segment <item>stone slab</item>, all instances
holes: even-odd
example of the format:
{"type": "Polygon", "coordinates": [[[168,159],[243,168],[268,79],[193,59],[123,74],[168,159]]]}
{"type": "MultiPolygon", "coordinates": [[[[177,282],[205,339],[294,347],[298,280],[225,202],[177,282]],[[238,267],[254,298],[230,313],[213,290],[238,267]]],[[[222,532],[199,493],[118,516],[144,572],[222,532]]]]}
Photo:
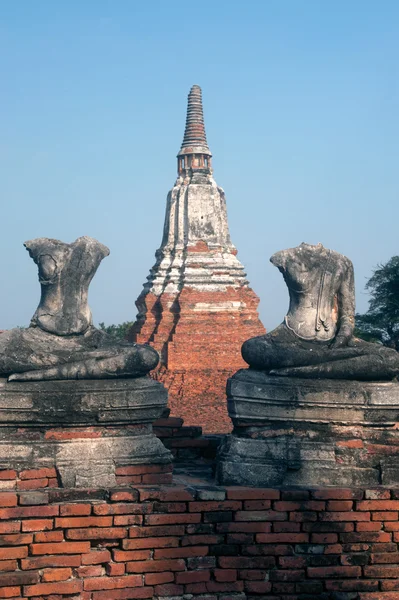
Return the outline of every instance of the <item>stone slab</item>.
{"type": "Polygon", "coordinates": [[[270,376],[263,372],[248,369],[237,372],[227,383],[228,411],[234,425],[233,434],[225,438],[218,451],[216,473],[218,481],[224,485],[271,486],[301,485],[346,486],[377,485],[382,484],[399,485],[399,470],[395,465],[399,451],[399,382],[368,382],[333,380],[316,380],[270,376]]]}

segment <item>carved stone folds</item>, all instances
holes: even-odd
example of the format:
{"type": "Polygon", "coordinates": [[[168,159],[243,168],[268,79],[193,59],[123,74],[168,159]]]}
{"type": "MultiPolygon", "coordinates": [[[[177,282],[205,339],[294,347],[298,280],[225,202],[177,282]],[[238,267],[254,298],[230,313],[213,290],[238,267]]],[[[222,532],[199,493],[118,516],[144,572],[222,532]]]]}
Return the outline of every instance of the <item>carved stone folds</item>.
{"type": "Polygon", "coordinates": [[[397,457],[399,450],[399,382],[369,382],[272,377],[263,372],[249,369],[238,371],[227,383],[228,411],[234,425],[233,435],[226,437],[218,453],[217,478],[224,485],[249,485],[253,486],[318,485],[356,486],[382,484],[387,485],[399,485],[399,469],[397,457]]]}
{"type": "Polygon", "coordinates": [[[112,486],[117,484],[116,471],[120,467],[138,465],[165,465],[170,463],[172,458],[170,453],[152,432],[152,423],[161,416],[167,404],[167,393],[163,385],[147,377],[132,379],[18,382],[8,382],[0,378],[0,467],[16,470],[56,466],[60,485],[64,487],[112,486]]]}

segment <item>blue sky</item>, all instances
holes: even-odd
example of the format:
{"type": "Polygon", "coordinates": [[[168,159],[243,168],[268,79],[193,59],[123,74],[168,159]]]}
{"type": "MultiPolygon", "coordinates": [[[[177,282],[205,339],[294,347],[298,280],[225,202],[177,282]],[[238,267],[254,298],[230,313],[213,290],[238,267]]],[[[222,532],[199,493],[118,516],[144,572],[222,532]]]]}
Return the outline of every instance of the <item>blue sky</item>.
{"type": "Polygon", "coordinates": [[[337,0],[333,2],[309,0],[204,0],[194,3],[160,0],[95,0],[56,2],[49,0],[2,0],[0,7],[0,170],[1,223],[0,256],[3,283],[0,304],[0,329],[28,324],[39,298],[36,268],[21,244],[26,240],[42,236],[71,241],[82,235],[91,235],[109,246],[112,254],[104,260],[91,286],[90,300],[95,322],[115,323],[135,319],[135,300],[154,261],[154,253],[161,241],[166,195],[176,178],[176,157],[183,135],[187,93],[194,83],[202,86],[208,141],[214,156],[214,178],[226,191],[231,234],[254,289],[261,298],[260,315],[268,330],[279,323],[287,310],[288,296],[280,273],[267,261],[273,252],[305,242],[322,244],[350,256],[355,266],[358,311],[368,308],[364,285],[374,266],[399,253],[398,216],[399,106],[399,3],[394,0],[337,0]]]}

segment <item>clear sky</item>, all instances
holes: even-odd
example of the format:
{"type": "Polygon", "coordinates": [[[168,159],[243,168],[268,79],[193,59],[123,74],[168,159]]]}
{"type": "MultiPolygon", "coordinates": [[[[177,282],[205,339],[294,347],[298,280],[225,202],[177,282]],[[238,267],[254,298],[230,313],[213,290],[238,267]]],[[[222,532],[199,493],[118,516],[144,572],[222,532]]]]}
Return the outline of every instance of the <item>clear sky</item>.
{"type": "Polygon", "coordinates": [[[1,218],[0,254],[2,281],[0,304],[0,329],[28,324],[39,298],[36,268],[21,243],[41,235],[69,242],[84,234],[94,237],[109,246],[112,254],[104,260],[91,286],[90,301],[95,322],[117,323],[136,318],[135,300],[154,261],[154,253],[161,241],[166,195],[176,178],[176,157],[184,130],[187,92],[194,83],[202,86],[208,142],[214,156],[214,178],[226,191],[231,234],[254,289],[261,298],[260,314],[267,329],[279,324],[287,309],[288,297],[282,277],[268,261],[272,252],[304,242],[321,243],[350,257],[355,265],[358,311],[368,308],[364,285],[374,266],[399,253],[399,2],[395,0],[201,0],[193,3],[173,0],[67,0],[1,0],[0,5],[0,176],[1,218]]]}

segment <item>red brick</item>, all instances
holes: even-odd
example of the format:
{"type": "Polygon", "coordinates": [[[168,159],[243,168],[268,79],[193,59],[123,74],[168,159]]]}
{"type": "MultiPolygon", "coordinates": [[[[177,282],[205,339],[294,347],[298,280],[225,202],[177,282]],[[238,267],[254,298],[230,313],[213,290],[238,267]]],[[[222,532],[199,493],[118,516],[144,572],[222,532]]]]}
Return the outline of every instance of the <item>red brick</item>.
{"type": "Polygon", "coordinates": [[[398,519],[398,512],[388,511],[376,511],[371,513],[372,520],[377,521],[397,521],[398,519]]]}
{"type": "Polygon", "coordinates": [[[371,522],[360,522],[356,523],[356,531],[362,532],[363,531],[378,531],[382,530],[382,522],[373,521],[371,522]]]}
{"type": "Polygon", "coordinates": [[[151,550],[127,551],[117,549],[113,549],[114,560],[118,562],[122,562],[138,560],[140,561],[150,559],[152,554],[151,550]]]}
{"type": "MultiPolygon", "coordinates": [[[[217,523],[216,528],[217,532],[224,533],[230,532],[235,533],[267,533],[271,531],[272,523],[268,523],[259,521],[258,522],[249,522],[217,523]]],[[[273,525],[274,525],[280,522],[274,522],[273,525]]]]}
{"type": "Polygon", "coordinates": [[[0,573],[0,588],[4,587],[25,585],[29,584],[33,584],[38,582],[40,577],[38,572],[31,573],[27,572],[16,572],[12,573],[0,573]]]}
{"type": "Polygon", "coordinates": [[[274,582],[299,582],[305,579],[305,571],[301,569],[295,570],[272,570],[270,573],[270,580],[274,582]]]}
{"type": "Polygon", "coordinates": [[[363,580],[355,579],[348,579],[344,580],[337,580],[325,581],[324,584],[327,590],[348,592],[355,591],[353,592],[371,591],[378,590],[378,581],[374,580],[369,580],[361,579],[363,580]]]}
{"type": "Polygon", "coordinates": [[[26,532],[35,531],[39,531],[52,530],[54,526],[53,519],[34,519],[30,520],[22,521],[22,531],[26,532]]]}
{"type": "Polygon", "coordinates": [[[129,537],[132,538],[154,537],[171,536],[183,536],[185,531],[184,525],[173,525],[171,526],[163,526],[131,527],[129,530],[129,537]]]}
{"type": "Polygon", "coordinates": [[[182,513],[180,514],[164,514],[151,514],[144,517],[145,524],[150,525],[165,525],[187,523],[201,523],[201,513],[182,513]]]}
{"type": "Polygon", "coordinates": [[[345,488],[327,488],[325,489],[317,489],[312,491],[311,494],[314,499],[325,500],[350,500],[355,499],[360,500],[363,496],[362,490],[357,490],[345,488]]]}
{"type": "Polygon", "coordinates": [[[112,577],[117,576],[121,576],[125,574],[125,564],[121,563],[108,563],[106,566],[106,571],[107,575],[112,577]]]}
{"type": "MultiPolygon", "coordinates": [[[[249,557],[245,556],[237,557],[227,557],[223,556],[219,558],[219,565],[221,568],[234,569],[263,569],[275,566],[275,560],[273,556],[249,557]]],[[[271,549],[271,553],[279,548],[277,547],[271,549]]]]}
{"type": "Polygon", "coordinates": [[[0,523],[0,534],[17,533],[21,530],[21,522],[19,521],[12,521],[4,523],[0,523]]]}
{"type": "Polygon", "coordinates": [[[22,598],[20,598],[21,588],[12,586],[13,587],[3,588],[0,592],[0,598],[15,598],[13,599],[16,600],[22,600],[22,598]],[[15,597],[19,596],[16,599],[15,597]]]}
{"type": "Polygon", "coordinates": [[[315,544],[334,544],[338,542],[338,535],[334,533],[326,533],[328,534],[321,533],[319,534],[315,533],[311,535],[310,543],[315,544]]]}
{"type": "Polygon", "coordinates": [[[271,534],[257,534],[256,539],[257,543],[273,544],[286,543],[292,544],[307,543],[309,540],[309,533],[273,533],[271,534]]]}
{"type": "Polygon", "coordinates": [[[265,581],[268,575],[268,571],[256,570],[249,570],[245,569],[239,571],[239,578],[245,580],[256,580],[265,581]]]}
{"type": "Polygon", "coordinates": [[[42,556],[33,558],[29,558],[21,560],[21,569],[25,570],[36,569],[41,569],[47,567],[76,567],[80,566],[82,559],[80,555],[52,555],[48,556],[42,556]]]}
{"type": "Polygon", "coordinates": [[[232,582],[237,580],[237,570],[233,569],[215,569],[214,572],[214,576],[217,582],[232,582]]]}
{"type": "Polygon", "coordinates": [[[390,591],[386,592],[373,592],[367,593],[369,592],[361,593],[359,595],[359,599],[362,600],[399,600],[399,591],[395,592],[396,591],[390,591]]]}
{"type": "Polygon", "coordinates": [[[157,537],[155,538],[139,538],[129,539],[123,540],[123,543],[122,543],[124,550],[131,550],[159,548],[174,547],[179,546],[179,539],[176,537],[157,537]]]}
{"type": "Polygon", "coordinates": [[[245,591],[249,593],[256,594],[267,594],[271,591],[272,587],[271,583],[267,581],[262,582],[260,581],[246,581],[245,584],[245,591]]]}
{"type": "Polygon", "coordinates": [[[100,590],[106,590],[118,588],[126,588],[141,587],[143,584],[141,576],[137,575],[127,575],[122,577],[101,577],[89,578],[85,579],[83,584],[85,590],[91,591],[100,590]]]}
{"type": "Polygon", "coordinates": [[[72,577],[72,568],[52,568],[43,570],[42,581],[47,582],[64,581],[72,577]]]}
{"type": "Polygon", "coordinates": [[[321,521],[330,521],[334,522],[345,521],[370,521],[370,512],[360,512],[358,513],[353,511],[347,512],[343,512],[337,511],[339,512],[328,512],[320,513],[319,517],[321,521]]]}
{"type": "Polygon", "coordinates": [[[131,562],[127,562],[127,572],[136,573],[160,572],[167,571],[184,571],[186,566],[184,561],[180,559],[176,559],[172,560],[158,560],[152,561],[152,560],[141,562],[143,561],[131,562]]]}
{"type": "Polygon", "coordinates": [[[108,527],[112,526],[113,517],[109,516],[107,517],[60,517],[55,519],[55,528],[73,528],[96,527],[108,527]]]}
{"type": "Polygon", "coordinates": [[[17,489],[20,490],[29,490],[40,489],[48,487],[48,482],[50,481],[46,478],[41,478],[43,479],[31,479],[17,482],[17,489]]]}
{"type": "Polygon", "coordinates": [[[190,546],[183,548],[159,549],[154,550],[154,558],[157,560],[163,558],[186,558],[191,557],[206,556],[208,553],[208,548],[205,546],[190,546]]]}
{"type": "Polygon", "coordinates": [[[154,593],[159,596],[182,596],[184,590],[183,586],[182,586],[175,584],[162,584],[160,585],[156,585],[154,589],[154,593]]]}
{"type": "Polygon", "coordinates": [[[280,491],[275,489],[251,488],[231,487],[226,489],[227,493],[227,498],[230,500],[278,500],[280,497],[280,491]]]}
{"type": "Polygon", "coordinates": [[[7,492],[2,492],[4,493],[0,493],[0,507],[12,507],[17,505],[17,496],[15,493],[7,492]]]}
{"type": "Polygon", "coordinates": [[[89,552],[90,548],[90,542],[62,542],[60,543],[54,543],[32,544],[30,550],[32,555],[53,554],[70,554],[85,553],[89,552]]]}
{"type": "Polygon", "coordinates": [[[114,516],[113,518],[115,527],[116,526],[121,526],[138,525],[142,525],[143,520],[143,516],[141,515],[122,515],[120,516],[114,516]]]}
{"type": "Polygon", "coordinates": [[[112,515],[135,514],[147,514],[153,511],[153,503],[144,503],[140,504],[136,503],[116,503],[111,505],[109,504],[98,504],[93,506],[93,511],[95,515],[103,516],[104,515],[112,515]]]}
{"type": "Polygon", "coordinates": [[[14,470],[9,470],[5,469],[7,470],[0,470],[0,480],[11,480],[16,479],[17,475],[16,471],[14,470]]]}
{"type": "Polygon", "coordinates": [[[88,504],[77,503],[75,504],[68,504],[60,506],[60,516],[86,516],[91,514],[92,505],[88,504]]]}
{"type": "MultiPolygon", "coordinates": [[[[91,565],[78,567],[76,570],[76,573],[79,578],[96,577],[102,576],[104,573],[103,568],[104,567],[100,564],[96,565],[91,565]]],[[[107,569],[109,565],[107,563],[106,567],[107,569]]],[[[122,565],[123,567],[124,569],[124,565],[122,565]]]]}
{"type": "Polygon", "coordinates": [[[89,553],[82,556],[82,565],[93,565],[97,564],[106,563],[111,560],[111,556],[109,551],[104,549],[105,550],[93,550],[89,553]]]}
{"type": "Polygon", "coordinates": [[[399,565],[395,566],[387,565],[383,565],[381,564],[377,566],[372,565],[364,567],[364,575],[367,577],[371,577],[380,579],[381,578],[399,578],[399,565]]]}
{"type": "Polygon", "coordinates": [[[32,469],[21,471],[19,474],[19,478],[23,480],[34,479],[38,479],[52,477],[57,477],[57,474],[55,468],[43,468],[39,469],[32,469]]]}
{"type": "Polygon", "coordinates": [[[76,580],[71,581],[55,583],[41,583],[36,585],[28,586],[24,586],[24,596],[35,596],[55,594],[60,594],[64,595],[69,594],[75,594],[81,592],[83,587],[82,581],[76,580]]]}
{"type": "Polygon", "coordinates": [[[23,534],[19,533],[17,534],[4,534],[0,536],[0,541],[1,545],[7,545],[18,546],[32,543],[33,539],[33,534],[23,534]]]}
{"type": "Polygon", "coordinates": [[[331,500],[327,502],[327,506],[326,507],[327,511],[342,511],[346,512],[352,510],[353,506],[353,501],[351,501],[331,500]]]}
{"type": "Polygon", "coordinates": [[[244,505],[243,506],[244,510],[266,510],[271,508],[271,500],[247,500],[249,501],[244,501],[244,505]]]}
{"type": "Polygon", "coordinates": [[[22,506],[20,507],[10,508],[6,508],[0,509],[0,519],[14,519],[36,517],[45,517],[58,516],[59,506],[22,506]]]}
{"type": "Polygon", "coordinates": [[[374,542],[382,543],[391,541],[391,534],[384,532],[354,532],[350,533],[344,533],[340,534],[340,541],[344,543],[374,542]]]}
{"type": "Polygon", "coordinates": [[[329,578],[333,577],[342,578],[361,577],[361,567],[357,566],[324,566],[322,567],[308,567],[307,571],[308,577],[313,578],[329,578]]]}
{"type": "Polygon", "coordinates": [[[18,564],[17,560],[2,560],[4,561],[0,561],[0,572],[9,571],[14,571],[18,568],[18,564]]]}
{"type": "Polygon", "coordinates": [[[374,511],[382,511],[386,510],[395,511],[399,511],[399,500],[366,500],[357,502],[357,510],[374,511]]]}
{"type": "Polygon", "coordinates": [[[235,582],[221,582],[209,581],[206,585],[208,591],[217,593],[226,592],[242,592],[244,588],[244,582],[240,580],[235,582]]]}
{"type": "Polygon", "coordinates": [[[191,502],[188,504],[190,513],[201,512],[224,511],[239,511],[242,507],[242,503],[238,501],[230,501],[217,501],[191,502]]]}
{"type": "MultiPolygon", "coordinates": [[[[175,578],[174,573],[171,573],[166,572],[162,573],[149,573],[144,576],[145,580],[145,585],[154,585],[173,582],[175,578]]],[[[180,573],[175,574],[180,576],[180,573]]]]}
{"type": "Polygon", "coordinates": [[[175,578],[176,576],[176,582],[180,584],[185,584],[206,582],[210,580],[210,570],[202,570],[200,571],[190,571],[180,572],[176,573],[175,578]]]}
{"type": "Polygon", "coordinates": [[[169,489],[161,489],[155,488],[151,489],[145,488],[138,488],[140,496],[140,502],[151,500],[157,500],[162,502],[166,502],[193,501],[194,497],[192,493],[188,490],[184,488],[173,487],[169,489]]]}
{"type": "Polygon", "coordinates": [[[371,554],[370,557],[370,562],[373,564],[382,564],[386,563],[397,564],[399,565],[399,553],[397,552],[390,552],[386,553],[381,553],[371,554]]]}
{"type": "Polygon", "coordinates": [[[134,465],[121,467],[117,467],[115,471],[116,475],[137,475],[151,473],[166,473],[170,472],[174,469],[171,464],[166,465],[134,465]]]}
{"type": "Polygon", "coordinates": [[[95,527],[93,528],[84,528],[68,529],[66,533],[66,537],[71,540],[112,540],[125,538],[127,535],[127,528],[121,528],[111,527],[107,528],[101,527],[95,527]]]}
{"type": "Polygon", "coordinates": [[[121,491],[117,491],[111,492],[111,498],[110,498],[112,502],[136,502],[138,501],[138,497],[139,495],[137,490],[119,490],[121,491]]]}
{"type": "MultiPolygon", "coordinates": [[[[396,521],[392,522],[385,522],[384,525],[384,529],[389,532],[392,531],[399,531],[399,521],[396,521]]],[[[382,524],[381,525],[382,527],[382,524]]]]}
{"type": "Polygon", "coordinates": [[[325,502],[321,501],[309,500],[311,501],[303,501],[299,502],[289,501],[278,501],[273,503],[274,510],[281,511],[316,511],[320,511],[325,510],[325,502]]]}
{"type": "Polygon", "coordinates": [[[279,566],[283,569],[303,569],[306,565],[306,558],[302,556],[283,556],[278,559],[279,566]]]}
{"type": "Polygon", "coordinates": [[[287,513],[270,510],[268,511],[237,511],[235,514],[235,520],[238,521],[287,521],[287,513]]]}
{"type": "Polygon", "coordinates": [[[143,599],[152,599],[154,596],[154,587],[144,587],[142,588],[138,588],[128,589],[130,588],[112,590],[93,592],[92,596],[93,600],[113,600],[136,599],[134,600],[143,599]]]}
{"type": "Polygon", "coordinates": [[[0,560],[5,560],[22,558],[26,558],[28,555],[28,546],[23,546],[19,547],[0,547],[0,560]]]}
{"type": "Polygon", "coordinates": [[[298,533],[301,529],[301,524],[296,522],[273,522],[272,527],[274,533],[287,532],[291,532],[298,533]]]}
{"type": "Polygon", "coordinates": [[[34,537],[35,543],[43,543],[60,542],[64,541],[64,532],[62,531],[49,531],[45,532],[39,532],[34,534],[34,537]]]}

